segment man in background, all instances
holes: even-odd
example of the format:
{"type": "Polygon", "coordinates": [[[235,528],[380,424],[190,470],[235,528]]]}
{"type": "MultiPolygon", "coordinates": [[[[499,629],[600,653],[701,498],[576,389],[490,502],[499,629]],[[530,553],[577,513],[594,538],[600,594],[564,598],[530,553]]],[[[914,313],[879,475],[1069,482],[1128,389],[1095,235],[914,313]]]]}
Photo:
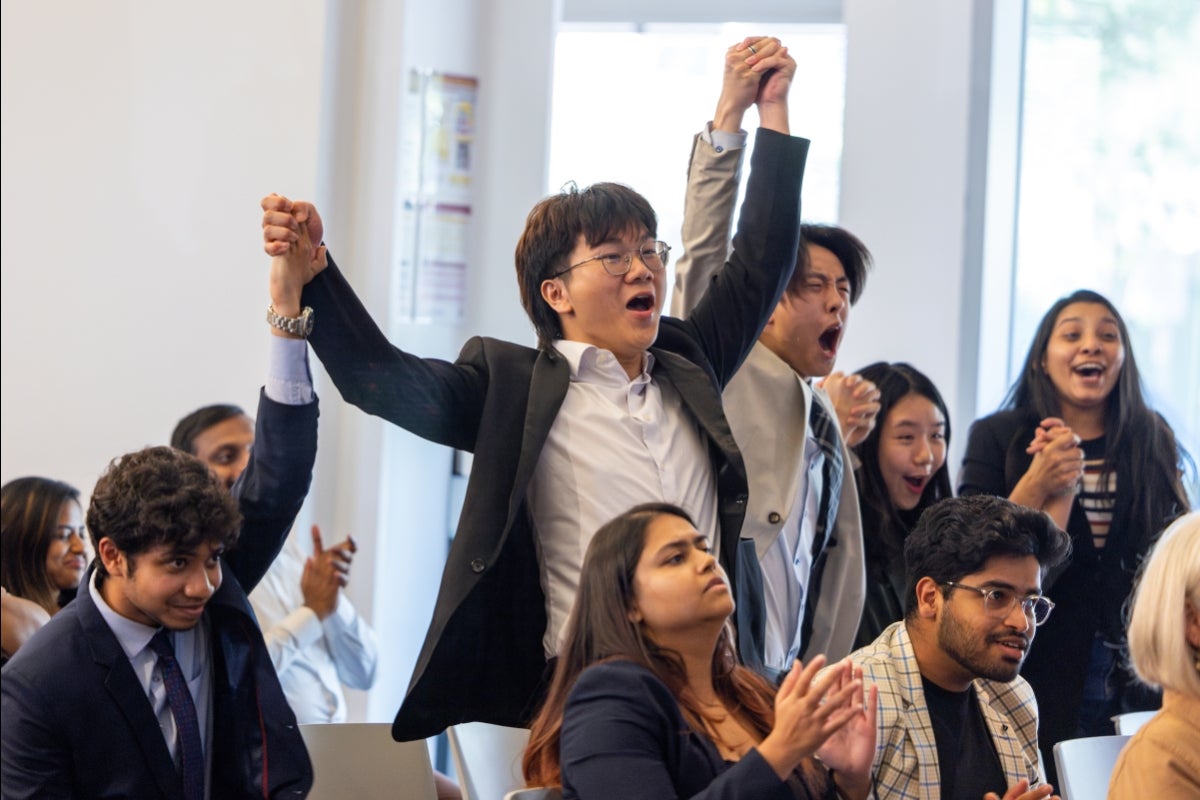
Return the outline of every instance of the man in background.
{"type": "MultiPolygon", "coordinates": [[[[300,723],[345,722],[348,715],[343,685],[366,691],[374,684],[378,654],[375,632],[359,615],[344,591],[356,546],[351,536],[326,549],[317,526],[311,528],[311,553],[305,551],[298,531],[293,530],[283,549],[250,598],[286,696],[300,723]]],[[[252,456],[254,440],[253,422],[238,406],[221,404],[202,407],[181,420],[170,438],[173,447],[197,455],[228,488],[233,486],[252,456]]]]}

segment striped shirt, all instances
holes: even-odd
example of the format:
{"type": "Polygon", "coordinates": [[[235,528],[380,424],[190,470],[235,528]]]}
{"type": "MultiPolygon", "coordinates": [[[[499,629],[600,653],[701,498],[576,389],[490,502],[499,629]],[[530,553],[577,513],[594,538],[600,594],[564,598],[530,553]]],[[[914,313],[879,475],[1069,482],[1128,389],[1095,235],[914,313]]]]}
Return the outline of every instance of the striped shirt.
{"type": "Polygon", "coordinates": [[[1100,551],[1104,548],[1110,528],[1116,495],[1116,471],[1110,467],[1106,475],[1105,446],[1105,436],[1080,443],[1084,454],[1084,471],[1081,488],[1077,501],[1085,513],[1092,533],[1095,548],[1100,551]]]}

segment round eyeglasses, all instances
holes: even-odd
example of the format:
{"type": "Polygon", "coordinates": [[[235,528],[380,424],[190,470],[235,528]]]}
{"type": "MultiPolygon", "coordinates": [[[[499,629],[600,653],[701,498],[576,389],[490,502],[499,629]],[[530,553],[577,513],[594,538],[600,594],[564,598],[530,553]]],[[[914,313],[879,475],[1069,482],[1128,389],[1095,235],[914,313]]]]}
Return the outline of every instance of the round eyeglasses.
{"type": "Polygon", "coordinates": [[[997,619],[1004,619],[1010,614],[1015,605],[1019,602],[1026,617],[1034,622],[1035,626],[1040,626],[1047,620],[1055,605],[1049,598],[1035,594],[1022,597],[1011,589],[998,587],[984,588],[953,582],[944,582],[942,586],[973,591],[982,596],[985,612],[997,619]]]}
{"type": "Polygon", "coordinates": [[[569,266],[553,274],[552,279],[593,261],[599,261],[608,275],[619,276],[627,274],[632,266],[632,260],[635,253],[649,270],[656,272],[665,269],[671,247],[663,241],[655,241],[648,246],[622,252],[610,252],[591,257],[569,266]]]}

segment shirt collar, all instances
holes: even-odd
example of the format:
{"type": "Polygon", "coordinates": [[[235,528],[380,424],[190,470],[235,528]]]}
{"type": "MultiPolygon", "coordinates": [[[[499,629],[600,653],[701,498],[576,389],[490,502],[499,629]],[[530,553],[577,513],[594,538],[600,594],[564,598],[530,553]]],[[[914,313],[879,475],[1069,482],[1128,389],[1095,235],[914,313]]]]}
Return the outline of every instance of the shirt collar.
{"type": "Polygon", "coordinates": [[[643,371],[632,382],[612,352],[588,343],[570,340],[558,339],[552,343],[556,350],[562,355],[569,365],[571,380],[590,383],[611,383],[617,380],[624,386],[634,383],[646,383],[650,381],[655,362],[654,355],[649,351],[645,351],[643,371]]]}
{"type": "Polygon", "coordinates": [[[96,583],[97,573],[93,572],[88,587],[91,596],[100,614],[119,642],[127,657],[131,660],[149,645],[150,640],[158,631],[157,627],[148,626],[129,619],[116,612],[104,599],[96,583]]]}

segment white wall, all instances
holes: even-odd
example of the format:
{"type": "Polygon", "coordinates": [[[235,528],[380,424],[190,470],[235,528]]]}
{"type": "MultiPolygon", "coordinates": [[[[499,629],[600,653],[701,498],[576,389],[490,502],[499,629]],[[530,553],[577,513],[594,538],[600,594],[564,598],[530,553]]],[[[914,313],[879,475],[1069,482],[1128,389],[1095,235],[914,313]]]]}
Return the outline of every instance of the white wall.
{"type": "Polygon", "coordinates": [[[28,473],[67,479],[87,494],[109,458],[151,443],[165,443],[181,415],[209,402],[234,401],[253,409],[265,369],[266,260],[260,246],[258,198],[285,184],[310,195],[314,187],[318,148],[317,95],[323,60],[323,4],[314,1],[277,0],[249,4],[228,0],[192,5],[113,0],[105,3],[3,3],[2,264],[0,359],[0,476],[4,481],[28,473]]]}
{"type": "Polygon", "coordinates": [[[975,351],[964,359],[963,325],[962,304],[964,285],[968,185],[973,9],[983,4],[952,0],[929,0],[916,15],[908,4],[844,0],[847,35],[847,67],[840,223],[857,234],[870,248],[876,262],[861,300],[854,307],[838,367],[851,371],[877,360],[910,362],[934,380],[949,407],[954,428],[950,464],[955,475],[967,428],[975,413],[974,398],[960,389],[959,370],[963,364],[973,368],[975,351]]]}
{"type": "MultiPolygon", "coordinates": [[[[513,0],[502,5],[474,0],[408,4],[352,1],[330,3],[331,72],[325,86],[329,146],[323,149],[321,207],[328,209],[326,241],[356,290],[399,347],[422,356],[453,359],[466,337],[481,333],[532,343],[533,335],[517,298],[511,255],[528,209],[543,195],[554,34],[559,14],[556,0],[513,0]],[[413,68],[479,77],[472,227],[471,274],[465,318],[461,325],[386,325],[400,243],[392,236],[399,213],[398,174],[407,167],[398,160],[407,77],[413,68]]],[[[450,492],[451,452],[346,406],[327,383],[323,389],[322,443],[310,506],[312,519],[332,521],[366,540],[357,560],[372,567],[357,569],[349,594],[381,633],[381,677],[367,702],[352,694],[351,712],[372,720],[390,720],[402,700],[433,609],[456,508],[450,492]]]]}

